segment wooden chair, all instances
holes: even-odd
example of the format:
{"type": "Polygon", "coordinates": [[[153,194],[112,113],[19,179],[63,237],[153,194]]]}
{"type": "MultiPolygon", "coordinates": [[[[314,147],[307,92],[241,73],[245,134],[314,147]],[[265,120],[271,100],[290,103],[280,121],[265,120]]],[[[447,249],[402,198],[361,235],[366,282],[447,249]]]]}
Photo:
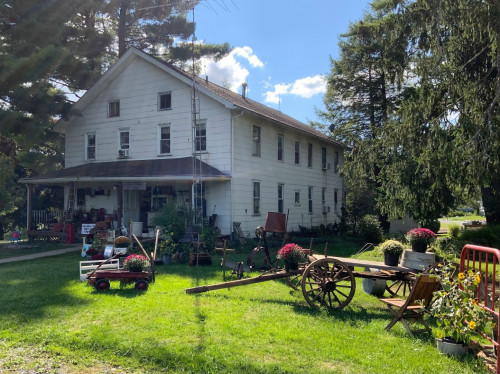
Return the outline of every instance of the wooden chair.
{"type": "Polygon", "coordinates": [[[428,309],[432,301],[434,292],[438,290],[439,282],[437,278],[429,275],[430,274],[422,274],[417,279],[414,286],[406,300],[397,298],[381,299],[382,302],[386,303],[388,308],[393,314],[393,318],[390,323],[386,326],[386,330],[391,329],[398,321],[402,323],[408,332],[412,335],[417,332],[430,331],[428,324],[424,320],[424,314],[428,309]],[[426,327],[425,328],[414,330],[410,329],[410,324],[413,324],[419,322],[426,327]]]}

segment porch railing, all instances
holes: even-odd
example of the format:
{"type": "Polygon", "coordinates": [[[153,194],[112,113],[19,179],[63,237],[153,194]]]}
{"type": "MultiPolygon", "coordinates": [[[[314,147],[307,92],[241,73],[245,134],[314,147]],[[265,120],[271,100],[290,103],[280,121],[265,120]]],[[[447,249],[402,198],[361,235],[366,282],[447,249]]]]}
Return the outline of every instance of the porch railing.
{"type": "Polygon", "coordinates": [[[62,222],[64,214],[62,210],[58,209],[51,210],[32,210],[32,223],[34,228],[39,229],[49,229],[49,224],[55,221],[62,222]]]}

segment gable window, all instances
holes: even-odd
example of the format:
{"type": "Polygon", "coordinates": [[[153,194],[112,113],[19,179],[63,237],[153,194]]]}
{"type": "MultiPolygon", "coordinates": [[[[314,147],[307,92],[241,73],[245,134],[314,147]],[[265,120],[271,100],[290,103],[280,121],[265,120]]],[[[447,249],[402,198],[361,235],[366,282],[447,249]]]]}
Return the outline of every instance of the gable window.
{"type": "Polygon", "coordinates": [[[118,100],[114,101],[112,101],[108,103],[108,117],[119,117],[120,115],[120,101],[118,100]]]}
{"type": "Polygon", "coordinates": [[[85,142],[86,152],[86,160],[95,160],[96,158],[96,137],[95,133],[90,133],[92,134],[86,134],[85,142]]]}
{"type": "Polygon", "coordinates": [[[253,214],[255,215],[259,215],[260,213],[260,182],[256,181],[254,181],[253,184],[253,214]]]}
{"type": "Polygon", "coordinates": [[[159,153],[162,154],[170,154],[171,152],[171,137],[170,124],[163,124],[159,126],[159,153]]]}
{"type": "Polygon", "coordinates": [[[256,156],[260,157],[261,153],[261,128],[258,126],[254,125],[252,131],[252,156],[256,156]]]}
{"type": "Polygon", "coordinates": [[[278,161],[283,161],[284,143],[284,138],[283,134],[278,134],[277,145],[278,151],[278,155],[277,157],[278,161]]]}
{"type": "Polygon", "coordinates": [[[119,157],[129,157],[129,130],[120,130],[119,133],[119,157]]]}
{"type": "Polygon", "coordinates": [[[171,92],[165,92],[163,93],[159,93],[158,96],[158,110],[168,110],[172,108],[171,103],[172,96],[171,92]]]}
{"type": "Polygon", "coordinates": [[[282,184],[278,184],[278,211],[279,213],[283,213],[284,211],[284,185],[282,184]]]}
{"type": "Polygon", "coordinates": [[[201,152],[206,151],[206,122],[204,121],[198,121],[196,122],[195,131],[195,151],[197,152],[201,152]]]}
{"type": "Polygon", "coordinates": [[[312,214],[313,212],[313,187],[309,186],[308,189],[308,210],[309,214],[312,214]]]}
{"type": "Polygon", "coordinates": [[[312,167],[313,149],[313,145],[314,144],[310,143],[308,145],[308,156],[307,165],[308,167],[312,167]]]}
{"type": "Polygon", "coordinates": [[[300,205],[300,191],[295,191],[294,198],[294,204],[296,205],[300,205]]]}
{"type": "Polygon", "coordinates": [[[300,141],[296,140],[295,143],[295,164],[300,164],[300,141]]]}

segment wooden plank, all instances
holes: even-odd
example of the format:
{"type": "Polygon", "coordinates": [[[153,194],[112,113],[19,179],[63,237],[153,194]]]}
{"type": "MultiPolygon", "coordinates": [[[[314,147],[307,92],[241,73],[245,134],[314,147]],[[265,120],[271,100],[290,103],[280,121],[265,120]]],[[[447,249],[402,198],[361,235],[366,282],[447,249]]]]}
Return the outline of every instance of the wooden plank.
{"type": "Polygon", "coordinates": [[[264,274],[257,277],[237,280],[221,283],[210,285],[201,286],[185,289],[186,293],[191,294],[200,293],[209,291],[214,290],[228,288],[245,285],[258,283],[278,279],[285,278],[291,275],[290,273],[283,270],[279,272],[270,274],[264,274]]]}
{"type": "MultiPolygon", "coordinates": [[[[379,270],[383,270],[401,272],[412,272],[415,270],[410,268],[401,266],[392,266],[386,265],[382,262],[380,262],[350,258],[337,257],[331,256],[326,256],[331,259],[335,259],[342,262],[348,266],[374,268],[379,270]]],[[[314,254],[309,256],[311,262],[320,259],[325,258],[325,256],[321,255],[314,254]]]]}

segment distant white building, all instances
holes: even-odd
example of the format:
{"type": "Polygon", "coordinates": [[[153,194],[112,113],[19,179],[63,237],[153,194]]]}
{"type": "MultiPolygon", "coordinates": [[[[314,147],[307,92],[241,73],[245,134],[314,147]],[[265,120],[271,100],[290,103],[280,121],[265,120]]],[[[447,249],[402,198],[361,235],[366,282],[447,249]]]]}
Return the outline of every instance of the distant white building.
{"type": "Polygon", "coordinates": [[[337,172],[343,161],[344,145],[330,139],[322,133],[278,111],[247,98],[244,87],[241,95],[190,74],[132,47],[96,82],[75,105],[71,119],[58,122],[56,130],[65,135],[65,169],[23,180],[27,184],[62,185],[65,189],[65,210],[110,216],[120,226],[129,222],[141,222],[147,227],[156,211],[167,201],[192,207],[205,216],[217,215],[215,223],[223,234],[231,234],[234,222],[240,222],[244,234],[253,233],[257,225],[263,225],[268,211],[289,213],[288,230],[298,229],[299,225],[308,227],[338,221],[345,197],[343,177],[337,172]]]}

